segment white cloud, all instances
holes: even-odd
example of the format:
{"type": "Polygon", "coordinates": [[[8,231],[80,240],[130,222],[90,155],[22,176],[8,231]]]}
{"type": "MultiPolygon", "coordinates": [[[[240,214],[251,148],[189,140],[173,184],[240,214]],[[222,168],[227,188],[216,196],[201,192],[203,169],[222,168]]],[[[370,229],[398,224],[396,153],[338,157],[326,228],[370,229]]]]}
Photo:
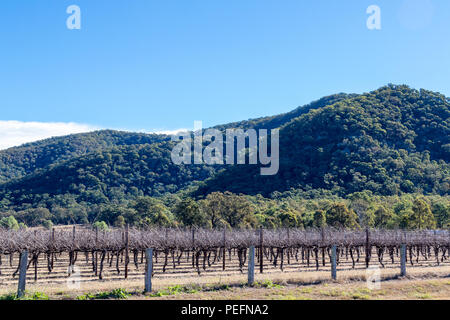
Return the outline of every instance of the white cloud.
{"type": "MultiPolygon", "coordinates": [[[[8,121],[0,120],[0,150],[21,145],[27,143],[58,136],[62,136],[71,134],[89,132],[104,129],[95,126],[70,122],[69,123],[59,122],[34,122],[8,121]]],[[[175,134],[179,132],[191,131],[191,129],[183,129],[167,130],[160,129],[146,130],[140,130],[137,132],[147,133],[151,133],[171,135],[175,134]]],[[[124,129],[119,129],[119,130],[132,132],[132,130],[124,129]]]]}
{"type": "Polygon", "coordinates": [[[160,134],[169,135],[174,135],[180,132],[188,132],[193,130],[191,129],[179,128],[181,129],[169,130],[160,130],[156,129],[151,131],[142,130],[141,132],[146,133],[160,134]]]}
{"type": "Polygon", "coordinates": [[[74,123],[50,122],[32,122],[10,121],[4,121],[0,120],[0,150],[20,145],[25,143],[32,142],[52,137],[98,130],[99,128],[90,125],[74,123]]]}

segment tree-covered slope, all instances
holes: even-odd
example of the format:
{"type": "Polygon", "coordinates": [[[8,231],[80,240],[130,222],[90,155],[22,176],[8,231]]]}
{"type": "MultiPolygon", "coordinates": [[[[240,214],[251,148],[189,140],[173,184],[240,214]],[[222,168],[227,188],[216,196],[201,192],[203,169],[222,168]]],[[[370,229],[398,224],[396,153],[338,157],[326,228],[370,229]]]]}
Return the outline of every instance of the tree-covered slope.
{"type": "Polygon", "coordinates": [[[339,95],[327,97],[287,114],[221,126],[218,128],[274,128],[280,125],[280,172],[274,176],[260,176],[260,166],[250,165],[227,166],[220,172],[217,167],[201,165],[178,166],[172,163],[170,156],[173,144],[167,136],[137,134],[108,131],[52,139],[0,152],[0,172],[8,172],[8,178],[26,176],[0,184],[0,208],[51,207],[55,201],[64,202],[67,198],[88,204],[105,203],[116,203],[142,195],[159,196],[165,193],[173,193],[191,185],[195,181],[203,181],[196,194],[202,197],[214,191],[231,191],[236,193],[268,195],[277,191],[281,192],[295,188],[307,190],[314,189],[325,189],[341,195],[363,190],[370,190],[379,195],[389,195],[414,192],[425,193],[448,194],[450,183],[450,103],[447,97],[425,90],[418,91],[405,86],[394,86],[390,85],[370,93],[359,95],[339,95]]]}
{"type": "MultiPolygon", "coordinates": [[[[4,183],[12,179],[16,179],[32,173],[36,170],[42,169],[54,164],[93,152],[108,149],[117,146],[148,144],[171,140],[169,136],[165,135],[137,133],[108,130],[95,131],[97,132],[84,133],[52,138],[30,143],[0,151],[0,183],[4,183]]],[[[241,128],[245,129],[254,128],[265,128],[270,129],[279,127],[295,118],[313,109],[320,108],[324,106],[329,105],[355,95],[348,95],[343,93],[325,97],[304,106],[299,107],[290,112],[273,116],[220,125],[214,128],[221,130],[228,128],[241,128]]]]}
{"type": "Polygon", "coordinates": [[[0,151],[0,183],[32,173],[36,170],[44,168],[50,165],[95,151],[110,148],[116,146],[142,144],[159,142],[170,138],[164,135],[149,134],[125,132],[109,130],[99,131],[51,138],[0,151]]]}
{"type": "MultiPolygon", "coordinates": [[[[12,180],[16,181],[4,187],[10,190],[18,185],[24,193],[28,192],[34,195],[35,191],[23,187],[30,183],[31,179],[35,181],[48,174],[46,170],[65,161],[71,160],[82,168],[84,164],[82,160],[97,155],[89,155],[100,151],[105,151],[118,146],[133,146],[157,143],[170,140],[170,136],[162,135],[124,132],[109,130],[99,131],[51,138],[0,151],[0,184],[4,184],[12,180]],[[42,171],[37,175],[32,175],[38,171],[42,171]],[[23,181],[16,180],[24,177],[23,181]]],[[[221,130],[228,128],[241,128],[245,129],[254,128],[276,128],[288,122],[294,118],[311,110],[342,100],[351,96],[346,94],[337,94],[322,98],[305,106],[299,107],[288,113],[222,125],[215,127],[221,130]]],[[[60,183],[55,181],[55,184],[41,190],[45,193],[52,194],[59,194],[62,189],[58,187],[60,183]]],[[[209,168],[209,172],[213,172],[216,168],[209,168]]],[[[96,176],[95,171],[89,174],[96,176]]],[[[61,168],[69,164],[64,164],[58,168],[61,168]]]]}
{"type": "Polygon", "coordinates": [[[190,166],[172,164],[170,153],[173,146],[173,142],[164,142],[151,144],[124,146],[87,154],[61,163],[22,178],[0,185],[0,206],[4,208],[9,207],[19,207],[34,206],[39,203],[44,203],[44,207],[50,207],[54,196],[68,195],[77,201],[93,204],[113,202],[117,202],[139,196],[159,196],[167,192],[176,192],[197,180],[204,180],[212,174],[214,168],[209,166],[189,165],[190,166]]]}
{"type": "Polygon", "coordinates": [[[197,195],[207,194],[214,191],[228,191],[252,194],[268,194],[275,191],[283,191],[292,188],[321,188],[334,190],[342,194],[368,189],[378,194],[390,195],[402,192],[415,192],[448,194],[450,185],[450,107],[449,99],[439,94],[424,90],[417,91],[405,86],[396,86],[390,85],[370,93],[348,98],[329,106],[314,110],[295,119],[281,128],[280,135],[280,170],[276,176],[259,176],[259,166],[244,165],[231,167],[206,183],[198,190],[197,195]]]}

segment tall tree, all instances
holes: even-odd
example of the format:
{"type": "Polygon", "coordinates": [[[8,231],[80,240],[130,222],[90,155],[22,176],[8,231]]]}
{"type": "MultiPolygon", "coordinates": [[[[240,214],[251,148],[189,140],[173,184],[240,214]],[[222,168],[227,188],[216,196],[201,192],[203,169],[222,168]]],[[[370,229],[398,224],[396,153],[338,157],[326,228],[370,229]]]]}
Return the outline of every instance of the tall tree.
{"type": "Polygon", "coordinates": [[[358,218],[356,214],[353,210],[349,210],[345,204],[341,202],[342,203],[336,203],[332,205],[330,209],[328,209],[326,214],[327,218],[327,225],[338,228],[345,228],[354,229],[359,227],[357,220],[358,218]]]}

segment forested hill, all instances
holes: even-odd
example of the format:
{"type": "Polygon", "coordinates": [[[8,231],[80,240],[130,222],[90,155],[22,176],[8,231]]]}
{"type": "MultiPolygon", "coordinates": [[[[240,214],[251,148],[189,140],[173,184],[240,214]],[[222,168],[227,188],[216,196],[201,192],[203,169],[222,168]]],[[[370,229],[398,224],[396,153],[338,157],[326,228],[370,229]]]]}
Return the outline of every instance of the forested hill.
{"type": "Polygon", "coordinates": [[[196,195],[207,194],[214,191],[230,191],[239,193],[267,195],[275,191],[283,191],[292,188],[321,188],[333,190],[341,194],[346,194],[367,189],[379,194],[386,195],[415,192],[449,194],[450,180],[450,106],[449,99],[442,95],[424,90],[417,91],[405,86],[396,86],[390,85],[370,93],[342,100],[332,105],[311,111],[282,126],[280,133],[280,170],[277,176],[260,176],[258,166],[239,166],[231,167],[216,177],[206,182],[196,195]]]}
{"type": "Polygon", "coordinates": [[[173,145],[168,136],[106,131],[49,139],[0,152],[0,209],[63,206],[75,202],[87,204],[117,203],[140,196],[158,196],[168,193],[174,193],[200,180],[201,184],[195,195],[202,197],[214,191],[231,191],[236,193],[269,195],[274,192],[295,189],[325,189],[341,195],[363,190],[371,190],[374,194],[385,195],[417,192],[422,193],[449,194],[450,180],[450,100],[438,93],[401,86],[390,85],[369,93],[358,95],[341,94],[327,97],[286,114],[221,126],[217,128],[271,128],[280,127],[280,172],[274,176],[260,176],[260,166],[226,166],[224,171],[217,171],[217,167],[201,165],[177,166],[171,162],[170,155],[173,145]]]}
{"type": "Polygon", "coordinates": [[[29,206],[51,207],[55,205],[63,206],[69,202],[96,204],[116,203],[142,196],[160,196],[166,193],[174,193],[187,186],[194,181],[204,180],[212,175],[214,168],[206,165],[176,165],[172,163],[170,154],[174,144],[170,142],[123,146],[91,153],[60,163],[49,168],[13,181],[0,185],[0,207],[14,207],[25,208],[29,206]]]}
{"type": "Polygon", "coordinates": [[[0,151],[0,183],[32,173],[36,170],[45,168],[50,165],[95,151],[103,150],[117,146],[142,144],[160,142],[171,138],[164,135],[124,132],[109,130],[103,130],[94,132],[78,134],[47,139],[0,151]]]}
{"type": "MultiPolygon", "coordinates": [[[[103,130],[99,131],[51,138],[0,151],[0,184],[15,179],[34,173],[36,170],[43,169],[51,165],[58,164],[63,161],[73,159],[90,153],[108,149],[119,146],[125,146],[157,143],[170,140],[170,136],[164,135],[126,132],[110,130],[103,130]]],[[[273,116],[249,120],[217,126],[216,128],[223,130],[227,128],[265,128],[270,129],[279,127],[302,114],[306,113],[312,109],[317,109],[355,95],[349,95],[341,93],[322,98],[307,105],[299,107],[290,112],[273,116]]]]}

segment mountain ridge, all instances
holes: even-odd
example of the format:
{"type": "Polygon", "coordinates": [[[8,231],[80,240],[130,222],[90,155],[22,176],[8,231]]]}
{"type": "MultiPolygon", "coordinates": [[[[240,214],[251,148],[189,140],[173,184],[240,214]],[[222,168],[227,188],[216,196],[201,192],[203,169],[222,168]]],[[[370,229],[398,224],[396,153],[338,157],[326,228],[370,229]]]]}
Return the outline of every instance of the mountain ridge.
{"type": "Polygon", "coordinates": [[[313,188],[332,189],[336,187],[347,189],[349,193],[359,191],[363,188],[354,186],[348,178],[357,176],[365,170],[364,166],[374,166],[375,161],[398,161],[402,169],[390,171],[398,180],[402,175],[404,181],[392,181],[386,171],[387,163],[375,165],[376,172],[360,175],[364,185],[372,191],[383,193],[386,186],[389,193],[422,191],[449,194],[450,130],[450,104],[445,96],[426,90],[415,90],[405,86],[388,85],[377,90],[348,99],[310,112],[292,120],[280,129],[280,173],[273,177],[259,176],[253,166],[236,166],[219,175],[200,189],[197,194],[206,194],[216,191],[227,191],[238,192],[242,189],[251,194],[261,193],[267,195],[274,191],[282,191],[309,185],[313,188]],[[424,181],[420,175],[422,169],[440,172],[439,182],[424,181]],[[367,150],[358,152],[359,143],[367,150]],[[358,159],[345,159],[350,156],[358,155],[358,159]],[[367,179],[371,175],[379,175],[374,179],[367,179]],[[437,182],[441,187],[430,185],[437,182]],[[420,162],[427,165],[421,169],[420,162]],[[388,185],[382,181],[391,181],[388,185]],[[279,189],[273,188],[276,183],[279,189]],[[411,187],[415,183],[420,186],[411,187]],[[290,183],[293,178],[296,183],[290,183]]]}
{"type": "Polygon", "coordinates": [[[450,100],[441,94],[426,90],[416,90],[403,85],[388,85],[368,93],[358,94],[340,94],[328,96],[287,113],[216,126],[220,130],[233,127],[245,129],[280,128],[280,173],[272,178],[259,176],[259,167],[246,165],[232,167],[197,165],[175,166],[170,160],[170,151],[173,146],[169,136],[107,131],[50,139],[0,152],[0,173],[9,172],[0,182],[0,208],[44,206],[56,205],[51,198],[58,198],[58,205],[63,205],[66,198],[90,204],[126,201],[139,196],[159,196],[199,185],[192,193],[197,197],[203,197],[215,191],[268,195],[293,189],[325,189],[341,195],[366,190],[383,195],[418,192],[445,195],[449,194],[450,178],[450,100]],[[15,167],[4,160],[18,150],[27,155],[15,167]],[[54,158],[50,156],[55,151],[62,150],[62,156],[54,158]],[[35,158],[31,157],[34,151],[38,153],[35,158]]]}
{"type": "Polygon", "coordinates": [[[137,133],[123,131],[109,130],[98,130],[93,132],[74,134],[50,138],[24,144],[20,146],[9,148],[4,150],[0,150],[0,183],[32,173],[35,170],[42,169],[53,164],[95,151],[121,145],[128,145],[158,142],[171,139],[166,135],[137,133]]]}
{"type": "MultiPolygon", "coordinates": [[[[16,147],[12,147],[4,150],[0,150],[0,184],[6,182],[11,179],[20,178],[38,169],[42,169],[53,164],[100,150],[104,150],[122,145],[130,145],[161,142],[170,140],[170,136],[161,134],[152,134],[131,132],[106,129],[85,133],[73,134],[64,136],[54,137],[24,144],[16,147]],[[61,155],[55,155],[56,151],[60,151],[61,155]],[[30,162],[23,161],[19,158],[24,158],[30,162]],[[37,157],[33,157],[33,153],[37,153],[37,157]],[[50,158],[57,158],[52,161],[50,158]]],[[[321,98],[306,105],[298,107],[289,112],[267,117],[255,118],[211,127],[221,130],[228,128],[239,128],[244,129],[253,128],[258,129],[262,127],[269,129],[276,128],[280,123],[284,123],[301,114],[305,113],[314,108],[319,108],[323,106],[346,98],[352,94],[339,93],[321,98]]]]}

